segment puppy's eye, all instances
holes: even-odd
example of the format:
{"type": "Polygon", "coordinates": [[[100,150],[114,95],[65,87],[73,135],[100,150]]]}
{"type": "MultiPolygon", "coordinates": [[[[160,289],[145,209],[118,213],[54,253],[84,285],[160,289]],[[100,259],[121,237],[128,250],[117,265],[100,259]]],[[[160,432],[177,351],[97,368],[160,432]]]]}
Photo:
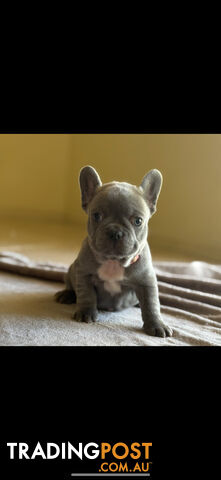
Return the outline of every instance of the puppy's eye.
{"type": "Polygon", "coordinates": [[[133,217],[132,220],[132,224],[138,227],[141,226],[142,222],[143,221],[141,217],[133,217]]]}
{"type": "Polygon", "coordinates": [[[95,212],[93,215],[93,217],[96,222],[100,222],[101,221],[103,217],[102,214],[98,213],[100,212],[95,212]]]}

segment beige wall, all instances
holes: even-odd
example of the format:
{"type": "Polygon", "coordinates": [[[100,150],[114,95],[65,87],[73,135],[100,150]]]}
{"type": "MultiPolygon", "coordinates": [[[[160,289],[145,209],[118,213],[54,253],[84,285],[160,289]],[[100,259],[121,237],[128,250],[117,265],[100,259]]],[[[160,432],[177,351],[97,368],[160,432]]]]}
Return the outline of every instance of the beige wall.
{"type": "Polygon", "coordinates": [[[65,210],[65,201],[67,193],[66,185],[68,180],[71,139],[68,135],[2,135],[0,137],[0,211],[3,215],[32,217],[41,218],[63,218],[65,210]]]}
{"type": "Polygon", "coordinates": [[[104,182],[116,179],[139,184],[145,173],[152,168],[158,168],[163,174],[164,182],[158,205],[158,212],[150,221],[150,241],[171,250],[192,253],[198,258],[220,261],[221,257],[220,241],[221,237],[220,209],[221,205],[220,183],[221,179],[221,135],[115,135],[109,134],[101,135],[75,134],[73,135],[0,135],[0,212],[2,216],[65,220],[77,222],[85,222],[85,214],[81,211],[78,178],[79,169],[86,164],[91,164],[97,169],[104,182]]]}

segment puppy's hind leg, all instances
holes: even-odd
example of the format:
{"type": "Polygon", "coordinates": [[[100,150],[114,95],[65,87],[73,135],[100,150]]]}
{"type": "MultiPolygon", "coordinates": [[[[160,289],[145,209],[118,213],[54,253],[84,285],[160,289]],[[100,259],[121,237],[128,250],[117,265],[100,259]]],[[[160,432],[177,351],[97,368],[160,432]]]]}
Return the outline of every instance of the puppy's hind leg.
{"type": "Polygon", "coordinates": [[[64,278],[65,286],[66,287],[64,290],[60,291],[57,292],[54,297],[55,297],[55,301],[59,303],[68,304],[76,303],[76,295],[74,289],[73,289],[70,277],[70,270],[73,266],[73,263],[69,268],[68,272],[66,273],[64,278]]]}
{"type": "Polygon", "coordinates": [[[73,289],[66,289],[61,291],[60,291],[55,294],[55,301],[59,303],[69,304],[76,303],[76,295],[73,289]]]}

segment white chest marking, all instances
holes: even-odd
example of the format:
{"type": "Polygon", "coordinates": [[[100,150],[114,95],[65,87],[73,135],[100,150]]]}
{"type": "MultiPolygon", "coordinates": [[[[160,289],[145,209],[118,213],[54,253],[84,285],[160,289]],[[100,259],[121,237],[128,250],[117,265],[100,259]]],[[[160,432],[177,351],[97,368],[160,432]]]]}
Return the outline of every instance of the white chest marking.
{"type": "Polygon", "coordinates": [[[121,288],[120,281],[122,281],[124,277],[124,269],[117,260],[108,260],[102,264],[97,271],[99,277],[103,282],[104,280],[104,286],[105,290],[109,292],[112,295],[114,295],[121,292],[121,288]]]}

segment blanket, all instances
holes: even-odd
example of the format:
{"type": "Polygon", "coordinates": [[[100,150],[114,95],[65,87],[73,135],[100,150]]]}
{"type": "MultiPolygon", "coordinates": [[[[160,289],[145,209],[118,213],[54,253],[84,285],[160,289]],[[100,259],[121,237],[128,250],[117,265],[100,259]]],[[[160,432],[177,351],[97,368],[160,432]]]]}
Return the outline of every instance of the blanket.
{"type": "Polygon", "coordinates": [[[61,288],[68,265],[50,263],[37,263],[24,256],[17,253],[4,251],[0,253],[0,345],[32,345],[41,346],[45,345],[68,346],[125,346],[130,345],[139,346],[212,346],[221,345],[221,265],[215,265],[200,261],[186,262],[153,262],[158,282],[162,316],[174,332],[172,337],[162,338],[152,337],[145,334],[142,329],[141,313],[139,308],[129,308],[119,312],[99,312],[98,322],[91,324],[79,323],[71,319],[73,313],[74,305],[57,304],[54,300],[54,294],[61,288]]]}

